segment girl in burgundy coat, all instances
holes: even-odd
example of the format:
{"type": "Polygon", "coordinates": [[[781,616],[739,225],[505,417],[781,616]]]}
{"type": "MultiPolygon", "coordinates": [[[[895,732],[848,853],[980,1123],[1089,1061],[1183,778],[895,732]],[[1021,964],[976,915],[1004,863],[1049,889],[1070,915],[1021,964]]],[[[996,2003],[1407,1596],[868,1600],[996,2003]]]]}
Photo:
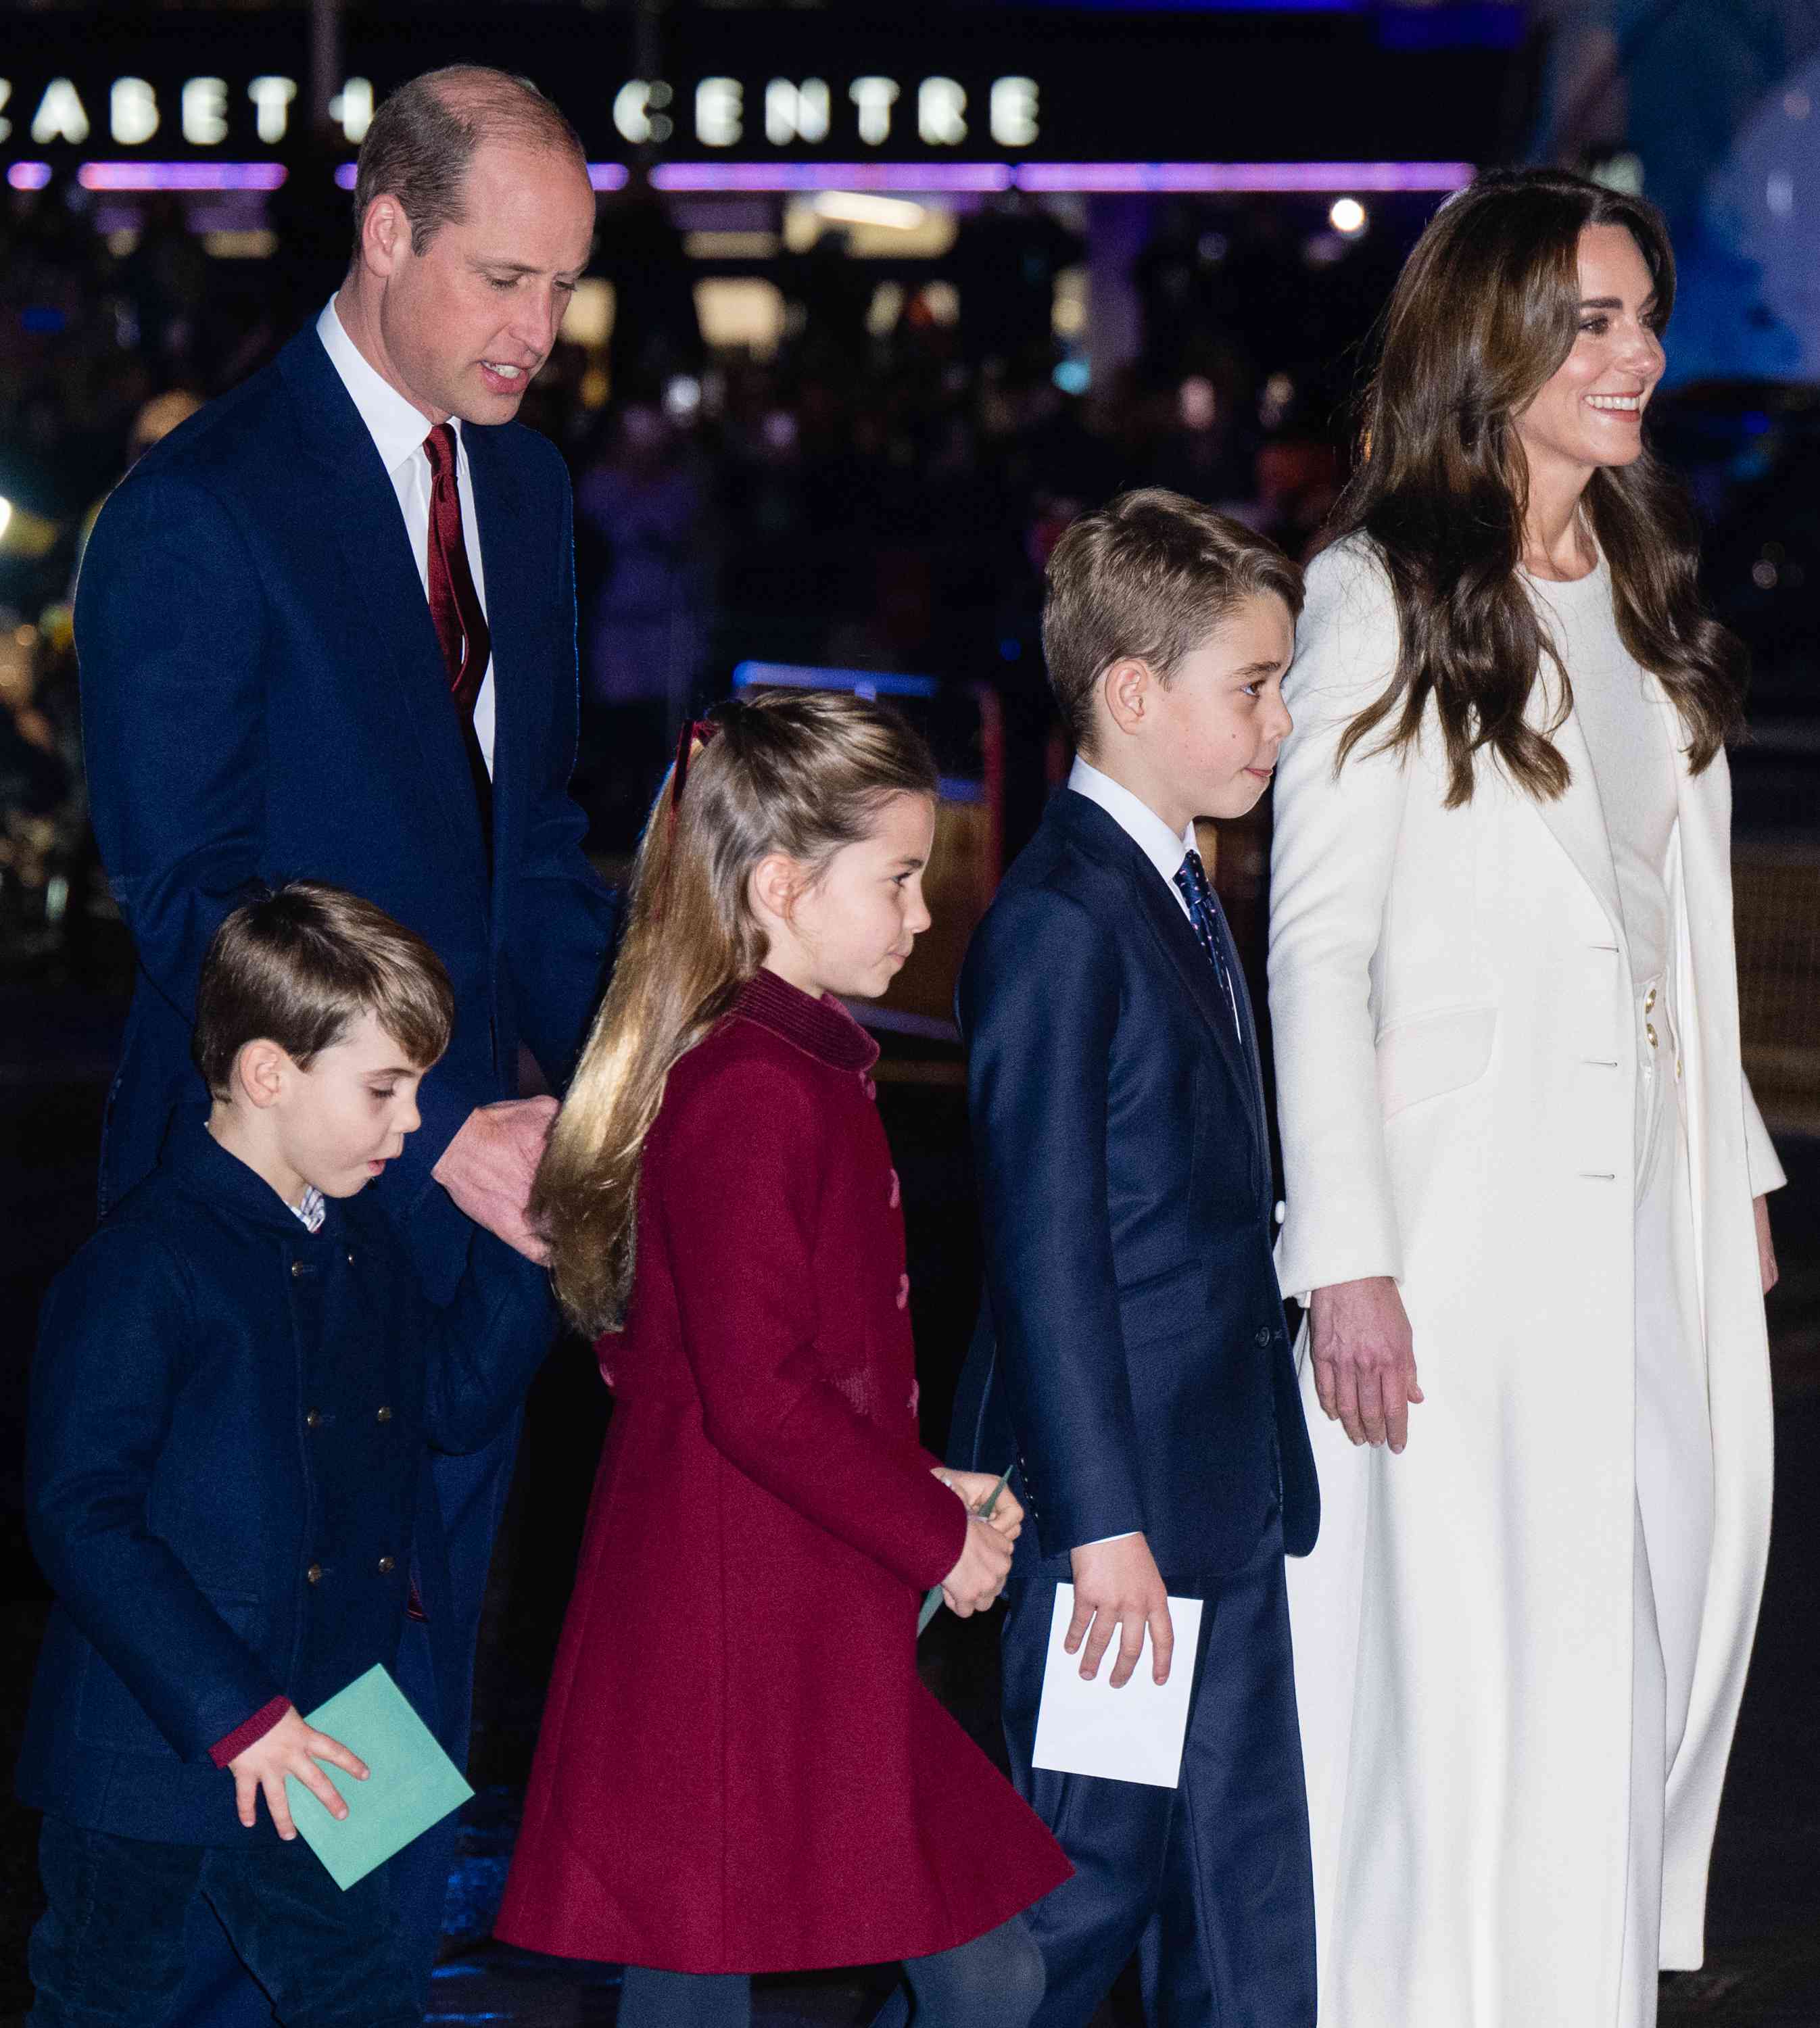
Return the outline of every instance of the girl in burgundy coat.
{"type": "Polygon", "coordinates": [[[984,1475],[945,1471],[919,1445],[901,1211],[870,1075],[877,1047],[832,997],[881,994],[928,921],[919,884],[933,838],[934,769],[924,746],[895,715],[845,695],[791,693],[728,705],[686,738],[641,850],[627,941],[538,1182],[558,1291],[572,1316],[592,1330],[616,1401],[498,1934],[521,1946],[626,1964],[620,2028],[745,2028],[751,1974],[904,1960],[923,2028],[1023,2028],[1041,1997],[1041,1962],[1019,1915],[1071,1871],[1047,1831],[918,1681],[914,1651],[919,1595],[938,1581],[957,1613],[988,1608],[1004,1582],[1022,1511],[1003,1494],[990,1523],[969,1513],[992,1490],[984,1475]]]}

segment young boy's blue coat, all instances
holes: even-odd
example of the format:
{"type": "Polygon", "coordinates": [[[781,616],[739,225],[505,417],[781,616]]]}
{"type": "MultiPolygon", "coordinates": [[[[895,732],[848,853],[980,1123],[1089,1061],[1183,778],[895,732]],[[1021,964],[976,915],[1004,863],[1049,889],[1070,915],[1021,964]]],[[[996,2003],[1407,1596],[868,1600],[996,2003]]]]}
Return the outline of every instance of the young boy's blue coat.
{"type": "Polygon", "coordinates": [[[450,1309],[431,1307],[372,1186],[357,1197],[331,1201],[313,1235],[264,1181],[209,1137],[199,1114],[178,1120],[161,1167],[120,1203],[53,1286],[42,1318],[28,1435],[27,1512],[32,1546],[55,1594],[18,1767],[21,1799],[87,1827],[142,1839],[209,1845],[272,1834],[262,1804],[257,1833],[239,1826],[231,1777],[212,1763],[209,1749],[281,1694],[305,1712],[376,1662],[394,1665],[413,1581],[420,1585],[435,1635],[446,1575],[428,1472],[429,1446],[461,1453],[486,1443],[515,1408],[549,1342],[551,1318],[544,1275],[483,1234],[475,1242],[494,1252],[483,1279],[471,1271],[450,1309]]]}

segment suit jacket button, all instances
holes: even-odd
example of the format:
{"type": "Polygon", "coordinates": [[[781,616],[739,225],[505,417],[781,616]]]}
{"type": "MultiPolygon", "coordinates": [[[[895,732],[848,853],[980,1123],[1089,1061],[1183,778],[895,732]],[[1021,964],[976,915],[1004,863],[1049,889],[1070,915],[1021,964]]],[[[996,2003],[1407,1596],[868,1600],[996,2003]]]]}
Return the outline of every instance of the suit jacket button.
{"type": "Polygon", "coordinates": [[[306,1264],[301,1260],[294,1260],[291,1264],[290,1273],[293,1279],[301,1279],[309,1273],[309,1270],[306,1264]]]}
{"type": "Polygon", "coordinates": [[[1260,1349],[1267,1348],[1272,1341],[1273,1334],[1268,1327],[1259,1328],[1255,1335],[1255,1342],[1260,1349]]]}
{"type": "Polygon", "coordinates": [[[311,1430],[317,1430],[322,1425],[323,1419],[320,1411],[312,1408],[305,1418],[305,1427],[311,1430]]]}
{"type": "Polygon", "coordinates": [[[382,1406],[376,1411],[376,1420],[381,1423],[388,1423],[392,1418],[393,1412],[390,1406],[382,1406]]]}
{"type": "Polygon", "coordinates": [[[305,1574],[307,1582],[313,1586],[320,1584],[324,1574],[323,1569],[320,1564],[313,1563],[309,1566],[305,1574]]]}
{"type": "Polygon", "coordinates": [[[395,1560],[390,1555],[384,1555],[378,1560],[377,1568],[379,1575],[390,1575],[395,1568],[395,1560]]]}

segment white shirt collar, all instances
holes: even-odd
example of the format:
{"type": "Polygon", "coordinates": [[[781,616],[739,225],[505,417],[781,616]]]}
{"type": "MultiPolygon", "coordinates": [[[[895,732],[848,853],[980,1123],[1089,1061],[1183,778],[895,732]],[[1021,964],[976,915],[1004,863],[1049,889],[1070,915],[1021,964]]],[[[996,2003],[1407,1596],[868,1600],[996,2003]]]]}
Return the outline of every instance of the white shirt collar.
{"type": "MultiPolygon", "coordinates": [[[[372,437],[388,474],[393,474],[414,453],[420,453],[431,427],[423,415],[367,361],[346,331],[332,297],[317,320],[316,332],[372,437]]],[[[453,420],[457,442],[457,468],[465,457],[459,416],[453,420]]]]}
{"type": "Polygon", "coordinates": [[[1192,820],[1181,836],[1172,832],[1167,824],[1136,795],[1078,756],[1072,764],[1067,787],[1100,806],[1134,840],[1174,891],[1174,876],[1196,842],[1192,820]]]}
{"type": "Polygon", "coordinates": [[[326,1214],[326,1202],[323,1193],[316,1186],[306,1183],[303,1194],[298,1203],[290,1207],[294,1215],[313,1234],[320,1231],[326,1214]]]}

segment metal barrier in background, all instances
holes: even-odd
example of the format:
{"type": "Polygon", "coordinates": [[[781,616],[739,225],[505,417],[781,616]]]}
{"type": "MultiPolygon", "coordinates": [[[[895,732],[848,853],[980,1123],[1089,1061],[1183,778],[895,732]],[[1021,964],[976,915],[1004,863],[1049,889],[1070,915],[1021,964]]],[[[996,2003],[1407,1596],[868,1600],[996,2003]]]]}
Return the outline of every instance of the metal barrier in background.
{"type": "Polygon", "coordinates": [[[1820,1132],[1820,843],[1745,840],[1733,844],[1734,914],[1744,1067],[1768,1125],[1780,1132],[1820,1132]]]}

